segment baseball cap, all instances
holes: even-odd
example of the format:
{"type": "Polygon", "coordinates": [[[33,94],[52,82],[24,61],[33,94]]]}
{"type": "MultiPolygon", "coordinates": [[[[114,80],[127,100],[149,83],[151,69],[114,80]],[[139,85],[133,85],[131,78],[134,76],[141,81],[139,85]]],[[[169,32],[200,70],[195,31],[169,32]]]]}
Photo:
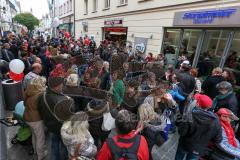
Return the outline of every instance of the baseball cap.
{"type": "Polygon", "coordinates": [[[220,108],[217,113],[218,116],[224,115],[229,116],[232,120],[237,121],[240,119],[230,110],[226,108],[220,108]]]}

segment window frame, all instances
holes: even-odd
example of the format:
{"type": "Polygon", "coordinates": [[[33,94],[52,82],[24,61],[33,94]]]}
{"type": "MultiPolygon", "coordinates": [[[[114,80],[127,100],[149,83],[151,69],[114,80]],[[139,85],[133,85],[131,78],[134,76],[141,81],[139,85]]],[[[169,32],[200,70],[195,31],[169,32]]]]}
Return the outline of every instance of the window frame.
{"type": "Polygon", "coordinates": [[[119,6],[123,5],[127,5],[128,4],[128,0],[119,0],[119,6]]]}
{"type": "Polygon", "coordinates": [[[88,0],[84,0],[84,15],[87,15],[88,13],[88,0]]]}
{"type": "Polygon", "coordinates": [[[93,0],[93,9],[92,13],[93,13],[97,12],[98,8],[98,0],[93,0]]]}
{"type": "Polygon", "coordinates": [[[109,9],[111,5],[110,6],[111,2],[110,0],[104,0],[104,9],[109,9]]]}

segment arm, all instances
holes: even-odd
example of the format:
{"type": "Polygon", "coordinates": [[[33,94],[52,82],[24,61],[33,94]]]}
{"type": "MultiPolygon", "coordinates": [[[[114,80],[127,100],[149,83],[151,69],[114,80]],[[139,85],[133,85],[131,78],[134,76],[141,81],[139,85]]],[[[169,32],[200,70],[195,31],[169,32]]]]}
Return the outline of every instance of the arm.
{"type": "MultiPolygon", "coordinates": [[[[224,130],[223,128],[222,132],[223,138],[220,144],[218,144],[218,147],[224,151],[229,154],[238,157],[236,158],[240,158],[240,146],[236,147],[234,147],[230,144],[228,143],[228,139],[224,130]]],[[[234,139],[237,141],[238,141],[236,138],[234,139]]]]}

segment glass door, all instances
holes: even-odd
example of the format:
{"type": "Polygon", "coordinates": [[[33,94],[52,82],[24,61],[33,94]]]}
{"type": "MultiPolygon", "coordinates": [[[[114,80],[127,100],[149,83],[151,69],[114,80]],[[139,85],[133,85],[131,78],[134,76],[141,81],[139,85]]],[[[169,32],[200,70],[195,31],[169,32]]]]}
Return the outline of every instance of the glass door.
{"type": "Polygon", "coordinates": [[[180,54],[178,55],[182,56],[183,55],[187,57],[187,58],[190,62],[192,64],[195,54],[199,38],[202,32],[202,30],[200,29],[184,29],[183,38],[181,45],[180,54]]]}
{"type": "Polygon", "coordinates": [[[224,49],[226,45],[228,38],[228,36],[231,31],[229,30],[206,30],[206,32],[200,54],[198,61],[197,66],[199,72],[199,76],[206,76],[210,74],[213,69],[214,68],[219,66],[220,62],[224,52],[224,49]]]}
{"type": "Polygon", "coordinates": [[[179,49],[179,41],[180,37],[181,29],[166,29],[164,36],[163,47],[163,54],[164,54],[167,61],[166,63],[169,64],[175,64],[176,60],[176,57],[178,53],[179,49]]]}

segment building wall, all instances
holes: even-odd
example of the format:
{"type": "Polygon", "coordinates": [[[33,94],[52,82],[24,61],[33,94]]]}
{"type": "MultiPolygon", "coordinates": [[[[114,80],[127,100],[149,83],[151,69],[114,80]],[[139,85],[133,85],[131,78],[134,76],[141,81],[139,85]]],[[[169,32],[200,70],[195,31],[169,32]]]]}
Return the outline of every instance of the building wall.
{"type": "Polygon", "coordinates": [[[160,4],[158,0],[153,0],[145,2],[138,3],[138,1],[128,0],[128,5],[126,6],[117,7],[118,3],[118,0],[112,0],[111,3],[110,9],[106,10],[103,10],[103,3],[98,3],[98,9],[96,13],[92,13],[92,0],[88,0],[88,7],[89,5],[88,14],[84,14],[84,0],[78,1],[76,0],[75,10],[76,8],[75,23],[76,27],[75,32],[77,37],[86,35],[93,35],[95,39],[98,44],[103,38],[102,27],[104,27],[104,20],[108,19],[117,18],[123,18],[123,27],[128,27],[127,40],[131,42],[134,46],[134,41],[135,37],[139,37],[148,38],[147,48],[147,52],[151,52],[155,54],[159,53],[161,49],[162,42],[163,36],[163,27],[168,27],[172,26],[175,12],[182,11],[203,9],[210,8],[218,8],[228,6],[233,6],[240,5],[239,0],[233,0],[211,1],[210,2],[193,0],[166,0],[161,2],[160,4]],[[88,32],[85,33],[83,30],[83,22],[88,24],[88,32]],[[183,5],[177,5],[181,3],[183,5]]]}

